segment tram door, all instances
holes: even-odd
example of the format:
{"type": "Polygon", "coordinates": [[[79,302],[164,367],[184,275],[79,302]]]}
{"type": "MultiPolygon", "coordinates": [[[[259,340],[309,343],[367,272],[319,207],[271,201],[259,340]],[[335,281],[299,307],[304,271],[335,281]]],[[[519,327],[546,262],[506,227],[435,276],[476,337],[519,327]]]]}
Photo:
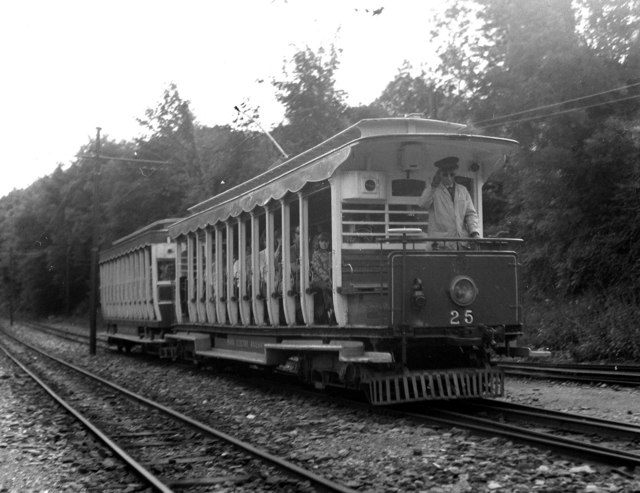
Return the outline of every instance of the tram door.
{"type": "Polygon", "coordinates": [[[155,246],[155,252],[150,252],[156,260],[155,272],[152,271],[151,280],[144,289],[157,289],[157,293],[149,294],[148,299],[157,300],[157,310],[163,323],[170,324],[174,322],[175,318],[174,300],[176,262],[175,246],[171,244],[163,244],[155,246]]]}
{"type": "Polygon", "coordinates": [[[335,258],[336,252],[333,240],[337,236],[333,230],[331,192],[330,188],[324,188],[308,197],[309,265],[310,289],[313,293],[313,319],[315,324],[326,324],[335,323],[334,312],[334,304],[333,269],[335,265],[335,258]],[[327,238],[327,242],[319,241],[323,238],[327,238]]]}

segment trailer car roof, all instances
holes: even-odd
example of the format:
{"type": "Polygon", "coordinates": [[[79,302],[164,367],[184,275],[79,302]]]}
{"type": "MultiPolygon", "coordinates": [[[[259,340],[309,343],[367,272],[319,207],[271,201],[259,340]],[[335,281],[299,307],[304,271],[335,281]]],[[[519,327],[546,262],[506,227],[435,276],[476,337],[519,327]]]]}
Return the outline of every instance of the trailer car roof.
{"type": "Polygon", "coordinates": [[[150,245],[161,243],[165,243],[169,237],[168,226],[178,221],[181,218],[169,218],[154,222],[132,233],[114,241],[111,247],[105,250],[100,253],[100,262],[104,262],[150,245]]]}

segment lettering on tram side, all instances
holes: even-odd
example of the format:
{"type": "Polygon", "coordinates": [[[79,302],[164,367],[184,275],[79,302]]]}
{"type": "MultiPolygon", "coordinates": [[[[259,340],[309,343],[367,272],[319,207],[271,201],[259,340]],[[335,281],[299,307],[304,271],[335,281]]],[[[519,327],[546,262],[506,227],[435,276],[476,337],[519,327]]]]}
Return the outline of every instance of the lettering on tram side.
{"type": "Polygon", "coordinates": [[[263,352],[265,344],[275,342],[274,338],[259,337],[255,338],[231,336],[226,337],[228,338],[216,338],[215,345],[221,348],[234,349],[257,352],[263,352]]]}

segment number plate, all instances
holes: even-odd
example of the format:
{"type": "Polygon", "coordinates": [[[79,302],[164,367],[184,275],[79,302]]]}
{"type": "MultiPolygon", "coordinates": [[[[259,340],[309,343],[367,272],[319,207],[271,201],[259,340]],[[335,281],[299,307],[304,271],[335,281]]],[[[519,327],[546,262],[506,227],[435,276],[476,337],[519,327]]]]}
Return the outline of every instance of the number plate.
{"type": "Polygon", "coordinates": [[[455,310],[450,310],[450,316],[449,323],[452,325],[471,325],[474,320],[473,311],[469,309],[463,311],[455,310]]]}

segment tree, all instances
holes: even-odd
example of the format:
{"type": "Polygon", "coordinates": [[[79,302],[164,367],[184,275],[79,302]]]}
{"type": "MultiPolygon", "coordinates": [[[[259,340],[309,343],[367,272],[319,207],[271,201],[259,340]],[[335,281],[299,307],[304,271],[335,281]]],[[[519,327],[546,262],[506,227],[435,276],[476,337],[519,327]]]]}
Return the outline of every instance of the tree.
{"type": "Polygon", "coordinates": [[[168,88],[164,91],[163,98],[156,108],[145,110],[145,118],[139,118],[138,122],[145,131],[143,137],[137,140],[138,148],[135,156],[140,159],[167,161],[175,167],[171,173],[176,188],[189,192],[183,195],[185,201],[182,205],[187,208],[192,198],[201,196],[206,186],[204,179],[205,173],[196,141],[196,126],[195,119],[190,109],[189,101],[182,99],[175,84],[171,83],[168,88]]]}
{"type": "Polygon", "coordinates": [[[390,116],[405,116],[409,114],[417,114],[436,119],[438,118],[437,102],[441,96],[436,89],[434,81],[427,80],[424,70],[417,76],[411,76],[412,68],[409,62],[405,61],[395,78],[389,83],[381,95],[374,103],[380,107],[390,116]]]}
{"type": "Polygon", "coordinates": [[[332,45],[328,52],[321,48],[316,53],[308,48],[295,54],[291,62],[293,66],[289,75],[285,70],[285,80],[276,81],[272,84],[278,89],[277,100],[284,105],[287,124],[274,132],[286,142],[285,148],[290,155],[299,153],[323,141],[343,129],[347,126],[345,98],[344,92],[335,88],[335,72],[339,64],[337,51],[332,45]]]}
{"type": "Polygon", "coordinates": [[[582,34],[589,47],[600,56],[615,63],[620,63],[632,70],[638,70],[640,61],[640,0],[618,0],[614,2],[607,0],[579,0],[577,14],[581,20],[582,34]]]}

